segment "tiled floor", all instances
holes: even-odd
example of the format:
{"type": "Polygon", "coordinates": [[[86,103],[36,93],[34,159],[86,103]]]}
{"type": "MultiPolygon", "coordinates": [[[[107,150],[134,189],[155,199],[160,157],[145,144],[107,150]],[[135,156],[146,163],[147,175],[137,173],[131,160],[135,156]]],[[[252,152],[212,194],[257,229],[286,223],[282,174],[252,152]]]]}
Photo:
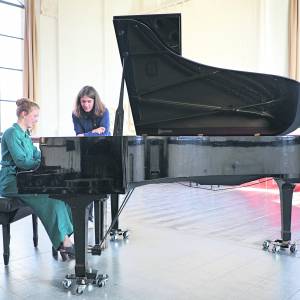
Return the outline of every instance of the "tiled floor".
{"type": "MultiPolygon", "coordinates": [[[[276,238],[280,236],[280,213],[277,193],[246,188],[235,189],[217,188],[214,192],[208,188],[189,187],[184,183],[150,185],[138,188],[134,192],[124,211],[120,221],[123,226],[131,229],[131,235],[128,241],[119,240],[109,243],[107,248],[100,257],[89,257],[89,265],[109,275],[109,281],[104,288],[90,287],[80,296],[74,295],[74,291],[64,289],[60,283],[66,273],[73,273],[74,261],[67,262],[55,261],[51,256],[51,246],[41,225],[39,229],[39,246],[36,251],[28,240],[31,240],[31,219],[27,218],[12,225],[11,258],[8,268],[0,264],[0,299],[66,299],[77,297],[84,299],[156,300],[175,299],[243,299],[280,299],[293,300],[300,299],[300,251],[295,256],[285,252],[278,254],[262,251],[261,245],[265,238],[276,238]]],[[[297,193],[294,198],[293,223],[293,238],[300,241],[300,209],[298,205],[300,197],[297,193]]]]}

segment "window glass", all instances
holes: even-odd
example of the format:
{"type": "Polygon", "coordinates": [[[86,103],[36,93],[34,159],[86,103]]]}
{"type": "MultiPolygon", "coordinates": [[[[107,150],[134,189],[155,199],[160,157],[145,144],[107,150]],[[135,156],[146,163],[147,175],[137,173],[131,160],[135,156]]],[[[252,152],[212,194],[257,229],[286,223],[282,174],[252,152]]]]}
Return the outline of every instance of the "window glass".
{"type": "Polygon", "coordinates": [[[2,132],[16,121],[16,108],[15,101],[23,96],[23,74],[24,30],[25,24],[24,16],[25,16],[24,1],[12,0],[6,0],[4,1],[0,0],[0,132],[2,132]]]}
{"type": "Polygon", "coordinates": [[[16,115],[16,106],[15,102],[0,102],[0,106],[1,122],[0,120],[1,131],[3,132],[8,128],[14,123],[15,123],[17,118],[16,115]]]}
{"type": "Polygon", "coordinates": [[[0,47],[1,51],[0,60],[0,67],[19,69],[23,69],[23,40],[16,39],[0,36],[0,47]]]}
{"type": "Polygon", "coordinates": [[[0,68],[0,99],[9,100],[16,100],[22,97],[23,95],[23,72],[3,69],[0,68]]]}
{"type": "Polygon", "coordinates": [[[17,7],[8,5],[0,2],[0,34],[12,36],[22,38],[24,37],[23,31],[24,25],[23,27],[24,19],[24,9],[21,9],[17,7]]]}

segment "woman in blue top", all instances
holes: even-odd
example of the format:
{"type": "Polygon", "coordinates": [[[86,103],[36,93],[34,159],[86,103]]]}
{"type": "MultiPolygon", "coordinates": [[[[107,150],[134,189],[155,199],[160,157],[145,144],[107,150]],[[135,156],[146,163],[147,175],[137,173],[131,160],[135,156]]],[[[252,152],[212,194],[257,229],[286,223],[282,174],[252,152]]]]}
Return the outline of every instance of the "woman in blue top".
{"type": "MultiPolygon", "coordinates": [[[[76,98],[75,107],[72,114],[73,123],[75,132],[77,136],[110,136],[110,126],[109,113],[107,108],[106,108],[101,100],[99,95],[95,88],[91,86],[84,86],[79,92],[76,98]]],[[[88,206],[89,212],[89,221],[93,222],[93,205],[92,203],[88,206]]]]}
{"type": "Polygon", "coordinates": [[[104,105],[101,100],[96,90],[91,86],[84,86],[77,95],[74,109],[72,115],[73,122],[75,131],[77,136],[106,136],[110,135],[110,125],[109,114],[108,110],[104,105]]]}
{"type": "Polygon", "coordinates": [[[4,132],[1,143],[1,150],[2,158],[1,163],[2,167],[0,173],[0,194],[10,197],[16,197],[20,199],[26,204],[32,208],[43,224],[52,243],[54,249],[60,250],[63,259],[65,260],[67,254],[74,256],[74,251],[73,244],[69,237],[73,232],[73,227],[72,216],[70,208],[62,201],[50,198],[46,195],[26,194],[18,194],[16,176],[17,170],[31,170],[35,169],[39,166],[41,159],[40,151],[34,146],[30,137],[29,131],[38,120],[39,114],[39,106],[35,103],[26,99],[21,99],[16,102],[17,108],[16,114],[19,120],[4,132]]]}

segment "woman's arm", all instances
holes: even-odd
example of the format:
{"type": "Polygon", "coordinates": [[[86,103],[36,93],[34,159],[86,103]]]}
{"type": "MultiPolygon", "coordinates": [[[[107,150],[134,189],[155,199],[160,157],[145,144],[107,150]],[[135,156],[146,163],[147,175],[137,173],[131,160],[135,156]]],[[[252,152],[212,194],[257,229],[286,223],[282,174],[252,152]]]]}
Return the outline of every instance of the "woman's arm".
{"type": "Polygon", "coordinates": [[[84,132],[84,129],[81,123],[79,118],[73,114],[72,113],[72,117],[74,128],[74,130],[76,134],[76,136],[96,136],[100,134],[94,133],[92,131],[88,132],[84,132]]]}
{"type": "Polygon", "coordinates": [[[29,170],[34,169],[38,167],[40,163],[40,157],[41,156],[37,157],[38,155],[35,150],[34,149],[33,155],[32,157],[28,155],[24,149],[21,138],[19,137],[18,136],[14,130],[12,130],[6,133],[5,139],[6,145],[7,143],[8,150],[16,166],[21,169],[25,170],[29,170]]]}
{"type": "Polygon", "coordinates": [[[100,119],[99,127],[95,129],[93,129],[92,133],[99,135],[106,136],[110,135],[109,128],[110,127],[109,114],[108,110],[106,109],[102,117],[98,117],[102,119],[100,119]]]}
{"type": "Polygon", "coordinates": [[[103,135],[110,135],[109,130],[110,132],[110,121],[109,112],[107,108],[106,108],[104,113],[103,114],[102,119],[100,123],[100,127],[104,127],[105,128],[105,132],[104,130],[103,135]]]}
{"type": "Polygon", "coordinates": [[[74,132],[75,130],[76,135],[80,135],[84,134],[84,131],[81,125],[79,118],[73,114],[72,113],[72,117],[74,128],[74,132]]]}
{"type": "Polygon", "coordinates": [[[33,158],[36,160],[41,160],[41,153],[37,148],[36,146],[32,145],[33,147],[33,158]]]}
{"type": "Polygon", "coordinates": [[[97,128],[87,132],[84,132],[84,128],[82,126],[80,121],[78,117],[76,117],[73,113],[72,116],[74,127],[74,132],[75,130],[77,136],[93,136],[106,135],[110,135],[109,130],[109,126],[110,122],[109,121],[109,113],[107,108],[103,114],[104,115],[98,118],[100,118],[100,122],[98,121],[100,124],[101,125],[97,128]]]}
{"type": "Polygon", "coordinates": [[[86,133],[85,136],[105,136],[110,135],[109,128],[109,123],[110,125],[109,118],[109,113],[107,108],[101,117],[98,117],[97,123],[99,127],[94,129],[90,132],[86,133]]]}

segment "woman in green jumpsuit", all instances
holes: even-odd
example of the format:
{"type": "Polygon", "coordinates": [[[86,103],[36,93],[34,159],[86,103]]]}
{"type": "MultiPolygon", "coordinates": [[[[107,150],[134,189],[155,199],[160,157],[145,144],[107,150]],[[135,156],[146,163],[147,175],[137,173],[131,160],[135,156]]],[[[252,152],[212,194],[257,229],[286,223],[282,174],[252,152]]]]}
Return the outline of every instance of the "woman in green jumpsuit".
{"type": "Polygon", "coordinates": [[[37,104],[26,99],[21,99],[16,102],[17,106],[17,111],[18,121],[5,131],[2,137],[1,146],[2,158],[0,176],[0,194],[4,196],[13,197],[17,197],[32,208],[43,224],[54,248],[60,250],[61,254],[74,254],[74,248],[72,242],[69,237],[73,232],[72,216],[70,208],[62,201],[50,198],[46,195],[26,195],[18,194],[16,179],[17,170],[31,170],[37,168],[40,163],[41,156],[39,151],[33,144],[29,134],[29,129],[37,122],[39,113],[39,108],[37,104]]]}

